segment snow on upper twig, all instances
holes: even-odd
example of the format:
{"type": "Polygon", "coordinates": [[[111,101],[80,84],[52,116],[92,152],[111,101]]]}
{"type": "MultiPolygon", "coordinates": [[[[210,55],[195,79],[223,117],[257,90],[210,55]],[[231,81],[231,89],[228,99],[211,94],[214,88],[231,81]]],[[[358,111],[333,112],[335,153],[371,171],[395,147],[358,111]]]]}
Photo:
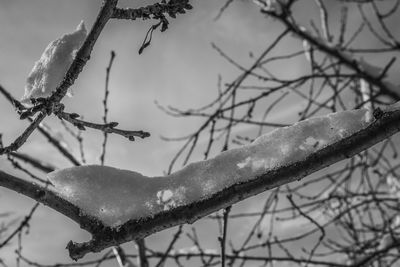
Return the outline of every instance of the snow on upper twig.
{"type": "MultiPolygon", "coordinates": [[[[366,61],[363,57],[358,58],[352,53],[343,50],[338,46],[336,44],[324,39],[319,36],[312,35],[305,27],[299,25],[299,30],[307,34],[307,35],[321,46],[328,48],[330,50],[334,50],[334,53],[346,61],[354,63],[359,69],[370,77],[376,79],[381,79],[383,85],[393,92],[397,92],[400,85],[396,84],[393,80],[394,77],[390,78],[386,76],[386,68],[391,65],[392,62],[385,68],[371,64],[371,63],[366,61]]],[[[303,44],[303,49],[307,60],[310,61],[310,56],[309,52],[312,46],[309,40],[305,39],[299,35],[295,33],[294,37],[302,40],[303,44]]]]}
{"type": "Polygon", "coordinates": [[[38,61],[36,61],[26,81],[24,97],[23,95],[21,102],[26,105],[30,105],[31,103],[30,98],[49,97],[52,93],[62,81],[72,62],[75,56],[76,51],[80,48],[87,35],[86,27],[82,20],[74,32],[65,34],[61,37],[49,43],[38,61]]]}
{"type": "Polygon", "coordinates": [[[256,139],[252,144],[226,151],[211,159],[190,164],[181,170],[165,177],[148,177],[136,172],[103,166],[85,166],[63,169],[49,174],[50,181],[55,185],[55,189],[59,195],[80,208],[84,214],[98,218],[107,226],[116,227],[130,220],[151,217],[160,212],[191,204],[206,199],[232,185],[249,181],[256,178],[270,170],[291,164],[303,160],[315,152],[342,139],[347,137],[368,126],[371,122],[368,117],[366,109],[361,109],[335,113],[302,121],[291,126],[277,129],[256,139]]]}

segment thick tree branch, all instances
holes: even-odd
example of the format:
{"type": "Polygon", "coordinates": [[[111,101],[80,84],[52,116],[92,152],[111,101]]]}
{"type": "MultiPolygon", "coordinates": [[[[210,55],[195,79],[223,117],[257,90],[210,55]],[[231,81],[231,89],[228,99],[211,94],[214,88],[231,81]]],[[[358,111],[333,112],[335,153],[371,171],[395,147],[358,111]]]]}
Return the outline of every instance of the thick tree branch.
{"type": "Polygon", "coordinates": [[[26,196],[31,198],[57,211],[78,223],[82,228],[90,232],[97,231],[96,229],[98,225],[102,225],[94,218],[90,218],[84,215],[79,208],[62,198],[57,195],[51,188],[47,188],[31,182],[22,179],[6,173],[0,170],[0,186],[4,187],[26,196]]]}
{"type": "Polygon", "coordinates": [[[339,161],[351,157],[364,150],[387,138],[400,130],[400,108],[398,103],[384,111],[378,110],[374,112],[375,120],[369,126],[342,140],[321,149],[302,160],[284,166],[269,170],[263,174],[245,182],[237,183],[219,192],[215,193],[206,199],[158,213],[151,217],[147,217],[129,221],[117,228],[106,227],[96,219],[83,216],[77,207],[57,196],[52,190],[48,190],[0,171],[0,185],[28,196],[58,211],[74,220],[93,235],[93,239],[88,242],[79,244],[71,241],[68,246],[72,259],[79,259],[89,252],[97,252],[109,247],[133,240],[137,240],[164,229],[177,225],[193,222],[211,213],[249,197],[284,184],[292,182],[339,161]]]}
{"type": "Polygon", "coordinates": [[[400,131],[400,108],[396,107],[380,113],[375,113],[377,119],[366,128],[354,134],[320,150],[301,161],[295,162],[289,165],[270,170],[257,178],[241,183],[236,184],[221,191],[216,193],[209,198],[185,206],[181,206],[173,209],[156,214],[152,217],[142,218],[138,220],[131,220],[117,228],[104,227],[101,232],[91,233],[95,236],[91,241],[79,244],[79,243],[70,242],[67,248],[69,249],[71,258],[79,259],[89,252],[98,252],[105,248],[132,240],[143,238],[151,234],[176,225],[187,223],[191,223],[222,208],[227,207],[237,202],[270,189],[298,180],[312,173],[344,159],[349,158],[400,131]]]}

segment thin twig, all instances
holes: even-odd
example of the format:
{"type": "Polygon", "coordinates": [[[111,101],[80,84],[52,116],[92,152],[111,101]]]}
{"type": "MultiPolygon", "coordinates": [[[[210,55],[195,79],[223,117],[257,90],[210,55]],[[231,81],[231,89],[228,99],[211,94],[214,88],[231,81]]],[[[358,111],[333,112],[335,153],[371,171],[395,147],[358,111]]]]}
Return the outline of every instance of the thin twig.
{"type": "Polygon", "coordinates": [[[146,254],[146,250],[145,239],[140,239],[136,241],[138,253],[139,257],[138,256],[138,261],[139,267],[149,267],[149,265],[146,254]]]}
{"type": "Polygon", "coordinates": [[[231,205],[223,210],[223,230],[222,237],[219,237],[219,239],[221,250],[221,267],[225,267],[225,259],[226,249],[225,247],[226,243],[227,229],[228,223],[228,219],[231,208],[231,205]]]}
{"type": "Polygon", "coordinates": [[[55,111],[56,115],[61,119],[63,119],[69,122],[81,130],[85,130],[85,127],[100,130],[107,133],[112,133],[120,135],[127,138],[131,141],[135,141],[135,137],[145,138],[150,136],[150,133],[141,130],[137,131],[123,130],[115,128],[118,124],[117,122],[112,122],[105,124],[100,124],[89,122],[82,120],[76,118],[80,116],[75,113],[69,113],[61,111],[55,111]]]}
{"type": "MultiPolygon", "coordinates": [[[[116,55],[114,51],[111,51],[111,54],[109,63],[107,68],[106,69],[106,74],[105,89],[105,93],[103,101],[104,113],[103,119],[104,125],[108,123],[107,119],[108,109],[107,103],[108,105],[109,85],[109,79],[110,73],[115,56],[116,55]]],[[[101,156],[100,157],[100,161],[101,165],[104,165],[106,150],[107,140],[108,134],[105,130],[103,133],[104,138],[103,140],[101,156]]]]}
{"type": "Polygon", "coordinates": [[[37,202],[31,209],[29,213],[15,230],[2,242],[0,244],[0,249],[8,244],[10,241],[11,240],[27,226],[28,226],[29,222],[31,219],[34,213],[38,207],[39,206],[39,202],[37,202]]]}

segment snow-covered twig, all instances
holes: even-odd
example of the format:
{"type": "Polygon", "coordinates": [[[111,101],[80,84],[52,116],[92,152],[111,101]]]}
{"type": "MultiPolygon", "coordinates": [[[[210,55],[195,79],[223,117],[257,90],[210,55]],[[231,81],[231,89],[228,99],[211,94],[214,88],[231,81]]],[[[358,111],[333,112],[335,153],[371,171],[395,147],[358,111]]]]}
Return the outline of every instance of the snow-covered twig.
{"type": "Polygon", "coordinates": [[[392,239],[386,243],[382,248],[378,248],[375,252],[369,253],[365,255],[361,255],[357,258],[350,264],[347,266],[352,267],[359,267],[366,266],[381,255],[386,253],[392,249],[398,249],[400,245],[400,241],[392,239]]]}
{"type": "Polygon", "coordinates": [[[34,65],[26,81],[25,89],[25,93],[20,102],[29,107],[38,98],[43,98],[50,97],[59,84],[63,81],[64,77],[74,58],[75,53],[81,46],[87,35],[87,31],[84,23],[82,20],[75,31],[64,35],[48,44],[41,57],[34,65]]]}
{"type": "Polygon", "coordinates": [[[320,9],[320,16],[322,32],[324,37],[327,42],[331,42],[332,41],[332,37],[330,33],[328,21],[328,14],[327,9],[322,0],[315,0],[316,4],[317,4],[319,9],[320,9]]]}
{"type": "MultiPolygon", "coordinates": [[[[52,88],[53,93],[44,103],[40,103],[32,108],[25,110],[22,116],[25,118],[33,115],[39,113],[29,126],[25,130],[13,143],[6,147],[0,149],[0,155],[6,153],[19,149],[33,132],[40,124],[44,118],[54,112],[54,107],[56,107],[77,78],[88,60],[95,44],[99,36],[109,19],[113,18],[120,19],[132,19],[141,18],[146,19],[151,17],[158,19],[162,22],[162,31],[166,30],[168,26],[168,22],[163,14],[166,13],[173,18],[179,13],[183,13],[192,8],[188,0],[171,0],[167,3],[159,3],[136,9],[121,9],[116,7],[119,0],[104,0],[102,7],[92,28],[82,45],[76,54],[74,59],[62,79],[62,81],[55,90],[52,88]]],[[[77,28],[77,33],[83,32],[84,26],[77,28]]],[[[58,77],[49,77],[53,80],[58,81],[58,77]]],[[[136,132],[128,135],[135,136],[136,132]]],[[[30,97],[27,93],[25,98],[30,97]]],[[[119,134],[123,134],[121,131],[119,134]]]]}
{"type": "MultiPolygon", "coordinates": [[[[303,40],[305,40],[311,45],[330,56],[334,57],[338,60],[343,64],[358,74],[362,78],[372,85],[377,86],[383,94],[385,94],[390,97],[397,101],[400,101],[400,93],[397,87],[393,86],[390,82],[384,81],[383,76],[380,75],[383,73],[376,73],[371,71],[370,67],[377,68],[373,66],[361,61],[357,60],[349,54],[344,52],[338,47],[333,46],[328,44],[323,40],[319,38],[314,36],[310,33],[289,20],[286,16],[277,14],[274,12],[267,11],[262,9],[261,11],[277,19],[285,25],[289,31],[297,36],[303,40]]],[[[388,65],[391,66],[393,62],[391,60],[388,65]]],[[[385,67],[385,73],[387,70],[385,67]]]]}
{"type": "MultiPolygon", "coordinates": [[[[52,104],[56,104],[60,102],[79,75],[89,59],[95,43],[107,22],[111,17],[118,2],[118,0],[104,0],[103,4],[94,24],[83,44],[76,54],[76,55],[63,80],[60,85],[58,85],[55,91],[49,99],[48,103],[52,104]]],[[[13,143],[6,147],[0,149],[0,155],[6,153],[19,149],[26,141],[31,134],[35,131],[46,116],[49,115],[49,107],[45,106],[40,109],[39,113],[29,126],[24,131],[13,143]]]]}

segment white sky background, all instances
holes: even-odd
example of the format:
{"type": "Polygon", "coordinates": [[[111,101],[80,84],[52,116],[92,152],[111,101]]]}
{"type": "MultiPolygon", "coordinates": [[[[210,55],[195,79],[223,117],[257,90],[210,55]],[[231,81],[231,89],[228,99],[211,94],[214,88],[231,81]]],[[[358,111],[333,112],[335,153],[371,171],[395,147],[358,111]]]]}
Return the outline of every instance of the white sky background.
{"type": "MultiPolygon", "coordinates": [[[[138,51],[147,31],[154,21],[110,21],[95,46],[91,59],[73,87],[75,97],[63,99],[67,111],[79,113],[87,120],[101,122],[103,114],[102,100],[104,95],[105,71],[112,49],[117,53],[110,76],[109,121],[119,121],[119,128],[150,131],[152,137],[131,142],[121,136],[109,135],[106,160],[107,165],[137,171],[149,176],[163,174],[180,144],[161,141],[160,135],[172,137],[185,135],[196,129],[201,121],[196,119],[176,119],[165,114],[156,107],[155,100],[164,105],[171,105],[182,109],[201,106],[214,99],[217,94],[217,75],[221,74],[225,82],[233,80],[240,72],[219,56],[211,47],[210,42],[215,43],[244,66],[251,66],[252,60],[248,57],[251,50],[257,57],[282,29],[263,17],[254,5],[246,1],[236,1],[225,13],[219,21],[213,21],[225,0],[191,1],[195,9],[170,21],[170,28],[164,33],[154,31],[152,43],[140,56],[138,51]]],[[[95,0],[30,0],[0,0],[0,83],[18,99],[23,95],[25,81],[33,65],[49,42],[73,30],[83,19],[90,30],[101,4],[95,0]]],[[[69,262],[65,246],[69,240],[80,241],[87,240],[88,236],[73,222],[47,208],[40,208],[31,224],[31,233],[24,238],[24,255],[41,263],[69,262]]],[[[25,121],[20,121],[8,102],[0,96],[0,128],[5,145],[9,144],[27,125],[25,121]]],[[[69,163],[57,155],[56,151],[38,134],[33,134],[21,150],[49,161],[59,167],[69,167],[69,163]]],[[[16,215],[24,215],[35,203],[10,191],[0,188],[0,212],[14,210],[16,215]]],[[[88,163],[98,163],[103,137],[101,132],[88,129],[84,136],[88,163]]],[[[306,61],[299,61],[274,70],[296,73],[303,67],[306,61]]],[[[165,247],[165,240],[171,240],[165,231],[149,238],[149,242],[165,247]]],[[[10,260],[15,258],[14,245],[0,251],[0,258],[10,260]]],[[[297,106],[293,105],[274,117],[278,120],[297,113],[297,106]]],[[[155,1],[121,1],[121,5],[136,7],[155,1]]],[[[0,167],[6,171],[18,175],[5,160],[0,158],[0,167]]],[[[205,240],[214,248],[218,247],[217,236],[211,235],[205,240]]],[[[63,130],[55,118],[45,120],[57,129],[63,130]]],[[[308,21],[312,8],[299,12],[308,21]]],[[[69,144],[78,156],[76,143],[68,139],[69,144]]],[[[246,203],[238,204],[254,211],[255,207],[246,203]]],[[[208,225],[211,221],[201,221],[198,225],[208,225]]],[[[277,49],[286,52],[288,46],[277,49]]],[[[242,131],[253,130],[245,126],[242,131]]],[[[242,225],[237,227],[239,236],[242,225]]]]}

